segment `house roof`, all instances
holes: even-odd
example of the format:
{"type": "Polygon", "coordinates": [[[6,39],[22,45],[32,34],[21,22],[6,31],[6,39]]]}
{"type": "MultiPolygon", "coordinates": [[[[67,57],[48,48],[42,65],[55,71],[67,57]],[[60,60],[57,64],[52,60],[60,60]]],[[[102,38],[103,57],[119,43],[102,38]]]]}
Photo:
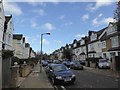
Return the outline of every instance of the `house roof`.
{"type": "Polygon", "coordinates": [[[29,43],[25,43],[25,47],[30,47],[30,44],[29,43]]]}
{"type": "Polygon", "coordinates": [[[8,16],[5,16],[5,20],[7,24],[8,23],[12,17],[12,15],[8,16]]]}
{"type": "Polygon", "coordinates": [[[108,36],[106,32],[103,36],[102,36],[100,40],[103,41],[109,39],[111,37],[118,35],[120,35],[120,32],[117,32],[109,35],[108,36]]]}
{"type": "Polygon", "coordinates": [[[89,51],[88,53],[90,54],[91,53],[96,53],[96,51],[89,51]]]}
{"type": "Polygon", "coordinates": [[[23,37],[23,43],[25,43],[25,37],[23,37]]]}
{"type": "Polygon", "coordinates": [[[83,52],[78,55],[85,55],[85,53],[83,52]]]}
{"type": "Polygon", "coordinates": [[[6,32],[7,28],[7,25],[10,20],[12,17],[12,15],[8,16],[5,16],[4,28],[4,32],[6,32]]]}
{"type": "Polygon", "coordinates": [[[115,48],[111,48],[107,51],[119,51],[120,49],[120,47],[113,47],[115,48]]]}
{"type": "Polygon", "coordinates": [[[88,44],[93,43],[99,41],[99,38],[98,37],[104,32],[107,27],[104,28],[99,31],[89,31],[89,35],[88,39],[90,39],[90,35],[93,33],[96,33],[97,35],[97,39],[93,41],[88,40],[88,44]]]}
{"type": "Polygon", "coordinates": [[[13,34],[13,39],[21,40],[23,36],[22,34],[13,34]]]}
{"type": "Polygon", "coordinates": [[[107,27],[104,28],[97,32],[98,37],[103,33],[106,28],[107,30],[107,27]]]}

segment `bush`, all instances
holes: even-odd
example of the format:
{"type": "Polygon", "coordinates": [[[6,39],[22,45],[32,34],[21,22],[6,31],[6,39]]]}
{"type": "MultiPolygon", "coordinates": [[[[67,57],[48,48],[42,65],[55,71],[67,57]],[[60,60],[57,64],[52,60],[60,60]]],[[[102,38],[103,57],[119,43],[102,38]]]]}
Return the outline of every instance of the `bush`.
{"type": "Polygon", "coordinates": [[[14,56],[12,58],[11,65],[14,66],[14,62],[17,62],[19,65],[20,61],[19,58],[14,56]]]}
{"type": "Polygon", "coordinates": [[[12,57],[14,55],[13,51],[9,50],[2,50],[2,58],[4,59],[12,57]]]}

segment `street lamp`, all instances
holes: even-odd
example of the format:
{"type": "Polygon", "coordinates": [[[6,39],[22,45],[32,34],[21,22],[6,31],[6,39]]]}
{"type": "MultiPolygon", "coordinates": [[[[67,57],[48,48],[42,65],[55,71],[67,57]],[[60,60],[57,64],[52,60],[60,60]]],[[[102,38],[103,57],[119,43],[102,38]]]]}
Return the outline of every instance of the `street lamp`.
{"type": "Polygon", "coordinates": [[[51,34],[49,33],[45,33],[41,34],[41,51],[40,64],[40,72],[42,72],[42,63],[41,65],[42,57],[42,47],[43,35],[46,35],[44,34],[49,35],[51,34]]]}

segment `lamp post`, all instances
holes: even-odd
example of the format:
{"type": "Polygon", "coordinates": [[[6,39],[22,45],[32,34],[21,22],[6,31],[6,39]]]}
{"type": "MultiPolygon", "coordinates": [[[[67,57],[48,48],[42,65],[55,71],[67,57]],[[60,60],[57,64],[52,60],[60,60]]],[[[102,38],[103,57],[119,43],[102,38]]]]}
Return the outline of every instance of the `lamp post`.
{"type": "Polygon", "coordinates": [[[44,34],[49,35],[51,34],[49,33],[45,33],[41,34],[41,51],[40,64],[40,72],[42,72],[42,62],[41,64],[42,58],[42,47],[43,35],[46,35],[44,34]]]}

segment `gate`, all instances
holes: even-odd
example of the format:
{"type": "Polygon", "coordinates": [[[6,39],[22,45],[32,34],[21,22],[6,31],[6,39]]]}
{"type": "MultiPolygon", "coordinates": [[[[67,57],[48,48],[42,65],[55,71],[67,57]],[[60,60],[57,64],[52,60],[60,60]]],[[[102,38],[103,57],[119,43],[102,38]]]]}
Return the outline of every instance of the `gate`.
{"type": "Polygon", "coordinates": [[[116,71],[119,71],[120,73],[120,56],[116,56],[115,59],[115,63],[116,65],[115,64],[116,71]]]}

